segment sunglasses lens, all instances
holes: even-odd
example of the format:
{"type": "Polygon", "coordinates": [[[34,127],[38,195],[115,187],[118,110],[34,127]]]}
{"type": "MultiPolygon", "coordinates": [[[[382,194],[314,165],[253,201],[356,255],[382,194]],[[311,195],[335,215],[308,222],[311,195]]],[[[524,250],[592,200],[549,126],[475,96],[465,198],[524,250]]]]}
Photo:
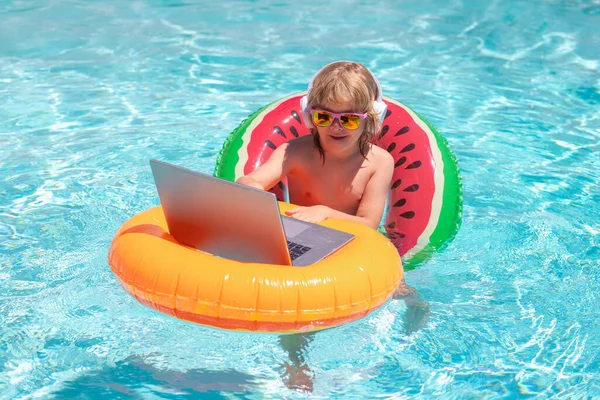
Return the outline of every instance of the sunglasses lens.
{"type": "Polygon", "coordinates": [[[361,120],[360,116],[352,114],[343,114],[340,119],[341,125],[345,128],[350,130],[354,130],[359,128],[361,120]]]}
{"type": "Polygon", "coordinates": [[[318,126],[324,127],[328,126],[332,123],[333,119],[333,115],[329,113],[324,111],[315,111],[313,114],[313,119],[314,123],[318,126]]]}
{"type": "MultiPolygon", "coordinates": [[[[335,114],[336,117],[339,116],[339,121],[342,126],[346,129],[351,130],[355,130],[360,127],[361,119],[361,115],[351,114],[335,114]]],[[[322,127],[326,127],[332,124],[334,119],[334,114],[327,111],[318,110],[320,111],[313,111],[313,122],[318,126],[322,127]]]]}

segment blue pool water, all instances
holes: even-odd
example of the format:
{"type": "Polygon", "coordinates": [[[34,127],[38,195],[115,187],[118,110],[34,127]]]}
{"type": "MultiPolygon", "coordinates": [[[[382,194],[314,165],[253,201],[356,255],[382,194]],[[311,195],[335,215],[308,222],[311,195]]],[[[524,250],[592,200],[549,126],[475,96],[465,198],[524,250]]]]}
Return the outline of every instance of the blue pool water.
{"type": "Polygon", "coordinates": [[[374,315],[353,324],[316,334],[305,350],[306,363],[314,375],[312,396],[319,398],[587,398],[600,396],[600,217],[600,4],[599,0],[431,1],[304,1],[301,7],[297,1],[103,0],[3,0],[0,9],[0,398],[275,398],[304,398],[308,394],[286,388],[284,373],[287,357],[275,335],[231,333],[182,322],[141,306],[121,289],[107,263],[107,249],[117,228],[131,216],[158,203],[148,163],[152,157],[211,173],[223,140],[252,110],[304,88],[312,74],[327,62],[345,58],[362,62],[380,78],[385,94],[410,105],[443,132],[458,157],[463,176],[464,210],[462,229],[448,248],[405,276],[430,303],[430,313],[422,328],[409,334],[404,301],[391,301],[374,315]]]}

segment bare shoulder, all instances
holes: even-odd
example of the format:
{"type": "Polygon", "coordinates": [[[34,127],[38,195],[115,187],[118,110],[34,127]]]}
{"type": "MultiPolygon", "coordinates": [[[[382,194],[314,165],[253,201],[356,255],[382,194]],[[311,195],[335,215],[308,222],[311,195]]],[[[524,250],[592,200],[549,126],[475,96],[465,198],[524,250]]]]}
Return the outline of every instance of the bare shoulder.
{"type": "Polygon", "coordinates": [[[305,135],[289,140],[287,143],[295,148],[303,148],[307,147],[312,148],[314,145],[314,141],[312,135],[305,135]]]}
{"type": "Polygon", "coordinates": [[[272,156],[283,163],[285,171],[290,172],[299,168],[303,168],[303,166],[313,158],[314,146],[312,136],[308,135],[292,139],[282,144],[274,151],[272,156]]]}
{"type": "Polygon", "coordinates": [[[314,141],[312,135],[306,135],[296,138],[292,139],[284,144],[287,145],[287,149],[286,149],[290,156],[303,158],[315,151],[314,141]]]}
{"type": "Polygon", "coordinates": [[[393,168],[394,160],[392,155],[387,151],[376,145],[371,145],[370,155],[369,159],[374,166],[377,167],[389,168],[393,168]]]}
{"type": "Polygon", "coordinates": [[[292,139],[279,145],[275,151],[276,152],[284,154],[287,156],[292,156],[299,152],[306,151],[304,150],[307,146],[306,136],[302,136],[304,137],[300,137],[292,139]]]}

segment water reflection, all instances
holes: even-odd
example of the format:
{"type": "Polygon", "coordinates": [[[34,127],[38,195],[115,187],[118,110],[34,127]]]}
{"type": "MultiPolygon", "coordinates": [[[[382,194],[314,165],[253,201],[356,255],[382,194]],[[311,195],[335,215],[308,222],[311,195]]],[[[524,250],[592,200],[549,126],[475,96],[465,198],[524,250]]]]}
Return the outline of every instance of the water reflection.
{"type": "Polygon", "coordinates": [[[92,371],[64,384],[62,388],[51,395],[57,398],[77,398],[100,399],[109,398],[113,399],[126,398],[143,398],[151,394],[166,398],[198,398],[200,393],[203,399],[221,399],[230,398],[232,392],[238,398],[245,398],[244,393],[250,393],[256,385],[256,377],[233,370],[216,371],[200,369],[192,369],[185,371],[164,368],[158,368],[145,357],[132,356],[116,363],[114,367],[106,367],[100,370],[92,371]]]}

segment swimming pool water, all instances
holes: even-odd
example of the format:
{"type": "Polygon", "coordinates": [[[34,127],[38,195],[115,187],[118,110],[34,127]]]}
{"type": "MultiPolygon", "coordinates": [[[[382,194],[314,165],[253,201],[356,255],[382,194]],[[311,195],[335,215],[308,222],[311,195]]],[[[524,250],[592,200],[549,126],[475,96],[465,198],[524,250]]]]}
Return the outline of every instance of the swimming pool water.
{"type": "Polygon", "coordinates": [[[345,1],[228,1],[4,0],[0,8],[0,398],[67,397],[100,398],[289,398],[309,396],[287,388],[282,377],[287,358],[275,335],[224,332],[180,321],[144,308],[122,290],[107,265],[107,249],[118,226],[134,214],[159,203],[147,161],[155,158],[211,173],[224,138],[255,109],[305,87],[309,79],[324,63],[345,58],[365,63],[380,80],[385,94],[413,107],[444,133],[459,160],[463,179],[464,211],[462,228],[448,248],[405,276],[430,303],[430,314],[423,327],[410,333],[404,301],[392,301],[366,320],[317,334],[304,354],[314,375],[312,396],[322,398],[600,398],[600,309],[597,302],[600,283],[600,42],[600,1],[585,1],[345,1]]]}

